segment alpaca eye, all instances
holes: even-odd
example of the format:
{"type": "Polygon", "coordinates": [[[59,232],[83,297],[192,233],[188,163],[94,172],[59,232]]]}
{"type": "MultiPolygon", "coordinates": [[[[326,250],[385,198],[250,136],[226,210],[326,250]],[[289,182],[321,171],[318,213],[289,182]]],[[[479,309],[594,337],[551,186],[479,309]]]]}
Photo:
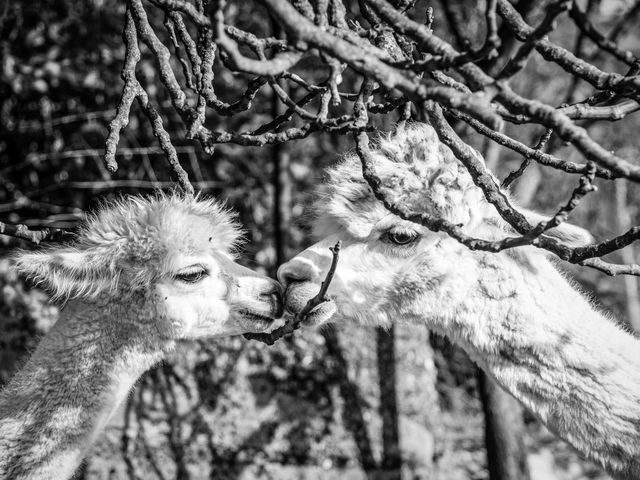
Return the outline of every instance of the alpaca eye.
{"type": "Polygon", "coordinates": [[[383,240],[387,241],[388,243],[392,243],[398,245],[407,245],[414,242],[419,238],[419,234],[415,232],[397,231],[389,231],[383,236],[383,240]]]}
{"type": "Polygon", "coordinates": [[[198,269],[200,270],[189,271],[181,273],[176,274],[174,278],[182,282],[187,283],[192,283],[190,284],[196,283],[202,280],[207,274],[206,270],[198,269]]]}

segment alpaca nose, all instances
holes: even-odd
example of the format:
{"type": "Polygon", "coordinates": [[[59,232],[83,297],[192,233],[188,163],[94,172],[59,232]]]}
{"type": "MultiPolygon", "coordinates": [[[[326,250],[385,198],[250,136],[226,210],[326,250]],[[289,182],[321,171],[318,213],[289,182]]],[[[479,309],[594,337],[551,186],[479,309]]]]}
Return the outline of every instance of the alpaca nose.
{"type": "Polygon", "coordinates": [[[298,259],[294,259],[280,266],[277,273],[277,277],[281,284],[286,288],[289,283],[296,282],[312,281],[316,275],[314,267],[305,262],[298,259]]]}

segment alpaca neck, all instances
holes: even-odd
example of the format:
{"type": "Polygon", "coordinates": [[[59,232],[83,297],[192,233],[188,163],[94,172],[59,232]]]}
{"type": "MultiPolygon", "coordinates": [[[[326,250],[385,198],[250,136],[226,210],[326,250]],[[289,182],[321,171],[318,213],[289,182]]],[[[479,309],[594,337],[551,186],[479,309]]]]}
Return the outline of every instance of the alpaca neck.
{"type": "Polygon", "coordinates": [[[162,358],[163,352],[148,345],[133,342],[135,325],[118,321],[110,316],[115,312],[104,311],[109,307],[75,303],[66,308],[58,321],[41,342],[31,358],[0,395],[0,478],[25,479],[70,478],[100,431],[104,428],[139,376],[162,358]]]}
{"type": "Polygon", "coordinates": [[[640,478],[640,342],[594,309],[545,258],[537,254],[514,252],[497,257],[483,256],[478,271],[478,283],[449,329],[459,331],[460,340],[470,355],[507,390],[537,415],[550,429],[621,478],[640,478]]]}

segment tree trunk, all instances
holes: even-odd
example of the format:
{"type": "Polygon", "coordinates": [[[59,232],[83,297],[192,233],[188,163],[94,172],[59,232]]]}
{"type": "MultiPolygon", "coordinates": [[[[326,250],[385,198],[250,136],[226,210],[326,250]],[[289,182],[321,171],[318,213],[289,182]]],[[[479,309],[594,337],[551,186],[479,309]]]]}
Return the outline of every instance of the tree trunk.
{"type": "Polygon", "coordinates": [[[523,438],[524,430],[521,407],[515,399],[505,392],[490,378],[478,369],[478,386],[485,416],[485,441],[487,452],[487,462],[490,480],[524,480],[529,479],[526,451],[523,438]]]}
{"type": "MultiPolygon", "coordinates": [[[[287,143],[276,143],[272,148],[272,176],[271,180],[274,190],[273,217],[275,260],[274,276],[279,266],[289,259],[289,236],[288,232],[291,216],[291,202],[292,192],[290,170],[290,155],[287,143]]],[[[287,109],[274,92],[272,96],[272,114],[275,119],[284,113],[287,109]]],[[[283,35],[277,23],[273,23],[274,37],[279,38],[283,35]]],[[[279,85],[288,96],[289,88],[287,84],[279,85]]]]}
{"type": "Polygon", "coordinates": [[[274,189],[273,222],[274,232],[275,263],[276,268],[288,259],[288,230],[290,222],[291,202],[291,183],[289,175],[290,157],[286,144],[277,144],[273,146],[272,157],[272,182],[274,189]]]}
{"type": "Polygon", "coordinates": [[[399,418],[397,400],[396,377],[395,334],[394,327],[392,326],[388,331],[382,328],[377,328],[377,356],[380,392],[380,413],[382,421],[382,460],[381,467],[385,474],[385,479],[392,480],[400,480],[402,461],[399,440],[399,418]]]}

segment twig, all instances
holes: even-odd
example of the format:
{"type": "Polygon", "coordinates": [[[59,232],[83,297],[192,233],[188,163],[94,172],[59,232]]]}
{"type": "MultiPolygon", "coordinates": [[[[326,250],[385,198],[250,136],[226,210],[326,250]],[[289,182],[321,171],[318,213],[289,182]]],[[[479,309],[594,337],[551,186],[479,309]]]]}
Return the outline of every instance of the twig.
{"type": "Polygon", "coordinates": [[[55,228],[46,228],[38,230],[31,230],[25,225],[19,224],[13,225],[0,222],[0,235],[4,235],[28,241],[37,245],[44,241],[62,242],[73,238],[73,234],[67,230],[55,228]]]}
{"type": "Polygon", "coordinates": [[[131,12],[127,8],[125,26],[122,36],[125,44],[125,60],[121,75],[125,83],[121,97],[116,110],[116,115],[109,125],[108,129],[109,133],[104,145],[106,149],[104,159],[105,167],[112,173],[116,171],[118,167],[115,157],[121,129],[128,125],[131,107],[136,97],[140,92],[141,88],[135,76],[135,68],[140,59],[140,52],[137,42],[137,35],[131,12]]]}
{"type": "Polygon", "coordinates": [[[529,34],[526,41],[504,67],[498,78],[508,78],[514,75],[524,67],[529,56],[539,40],[549,33],[555,27],[555,21],[558,16],[569,8],[570,0],[563,0],[554,3],[548,8],[547,13],[543,20],[538,27],[529,34]]]}
{"type": "Polygon", "coordinates": [[[273,58],[268,60],[259,60],[251,59],[242,55],[235,41],[228,36],[224,23],[224,18],[223,9],[226,1],[219,0],[217,9],[214,15],[215,21],[215,38],[216,42],[227,55],[226,60],[227,65],[231,68],[240,71],[265,76],[276,76],[287,70],[296,64],[303,57],[303,52],[287,51],[277,55],[273,58]]]}
{"type": "MultiPolygon", "coordinates": [[[[502,133],[490,129],[469,116],[455,110],[451,109],[446,112],[455,118],[462,120],[479,133],[497,143],[523,155],[527,159],[533,159],[541,165],[564,171],[565,172],[575,174],[582,174],[586,173],[586,166],[578,164],[574,162],[563,160],[553,155],[541,151],[538,146],[532,148],[502,133]]],[[[607,179],[612,179],[618,177],[609,171],[600,167],[596,167],[596,176],[607,179]]]]}
{"type": "Polygon", "coordinates": [[[210,26],[211,24],[210,19],[205,15],[197,11],[197,10],[190,2],[179,0],[149,0],[154,4],[166,10],[174,10],[179,11],[187,15],[199,26],[210,26]]]}
{"type": "Polygon", "coordinates": [[[338,261],[341,244],[339,240],[334,247],[330,247],[332,254],[332,262],[318,293],[308,301],[301,311],[291,318],[282,326],[268,333],[247,333],[243,336],[250,340],[255,340],[260,341],[268,345],[272,345],[279,339],[295,332],[306,319],[309,314],[317,307],[322,304],[330,301],[326,294],[335,273],[338,261]]]}
{"type": "MultiPolygon", "coordinates": [[[[554,44],[547,37],[543,37],[534,41],[535,49],[548,61],[556,63],[566,71],[586,81],[599,89],[608,89],[620,94],[638,99],[640,85],[640,77],[628,77],[615,73],[606,73],[595,66],[577,57],[567,50],[554,44]]],[[[499,0],[498,11],[507,25],[520,40],[527,41],[536,31],[524,21],[520,15],[507,0],[499,0]]]]}
{"type": "MultiPolygon", "coordinates": [[[[518,178],[523,174],[525,170],[530,164],[532,160],[532,156],[536,154],[534,153],[526,155],[524,160],[517,169],[509,173],[501,185],[501,188],[506,189],[518,178]]],[[[533,147],[533,151],[537,153],[543,149],[551,137],[554,130],[548,129],[540,138],[537,144],[533,147]]],[[[595,164],[592,163],[589,165],[593,166],[595,176],[596,168],[595,164]]]]}
{"type": "Polygon", "coordinates": [[[609,39],[596,30],[592,23],[588,19],[587,14],[580,9],[575,1],[573,1],[569,14],[578,28],[595,43],[601,49],[610,53],[620,60],[630,65],[634,64],[638,59],[632,52],[623,49],[618,46],[616,42],[609,39]]]}

